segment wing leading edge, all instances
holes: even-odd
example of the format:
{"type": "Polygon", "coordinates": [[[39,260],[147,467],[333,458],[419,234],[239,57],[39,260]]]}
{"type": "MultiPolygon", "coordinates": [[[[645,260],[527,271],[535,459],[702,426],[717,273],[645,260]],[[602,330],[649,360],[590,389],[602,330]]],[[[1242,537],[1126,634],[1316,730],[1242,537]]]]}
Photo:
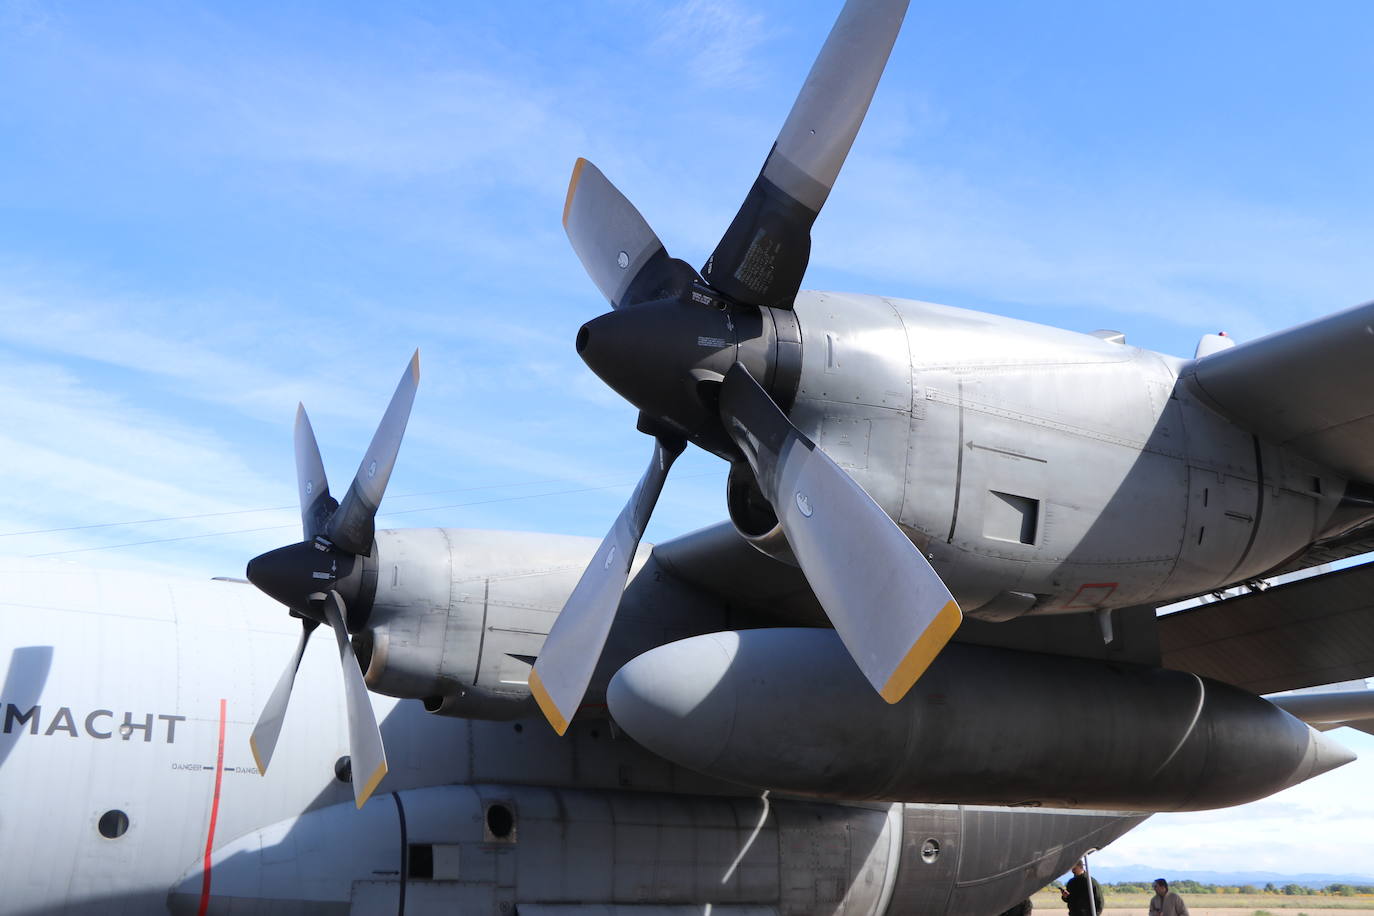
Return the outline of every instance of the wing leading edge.
{"type": "Polygon", "coordinates": [[[1374,690],[1358,689],[1324,692],[1292,694],[1268,698],[1275,704],[1321,731],[1326,731],[1344,726],[1349,727],[1374,735],[1374,690]]]}
{"type": "Polygon", "coordinates": [[[1159,618],[1158,631],[1163,665],[1232,684],[1258,694],[1316,686],[1374,675],[1374,564],[1367,564],[1272,587],[1266,590],[1203,605],[1159,618]]]}
{"type": "Polygon", "coordinates": [[[1374,301],[1198,359],[1182,375],[1191,388],[1209,406],[1251,432],[1301,454],[1344,475],[1366,481],[1374,481],[1374,301]]]}

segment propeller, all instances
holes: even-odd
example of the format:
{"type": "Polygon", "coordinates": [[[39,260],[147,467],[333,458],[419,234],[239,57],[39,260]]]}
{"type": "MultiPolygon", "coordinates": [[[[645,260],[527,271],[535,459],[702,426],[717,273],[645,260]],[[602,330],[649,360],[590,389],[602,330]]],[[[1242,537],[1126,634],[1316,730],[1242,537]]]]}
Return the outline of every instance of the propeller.
{"type": "Polygon", "coordinates": [[[810,232],[858,132],[905,15],[907,0],[850,0],[840,13],[750,191],[700,274],[670,255],[642,215],[593,164],[579,159],[572,173],[563,221],[572,246],[613,311],[583,325],[577,336],[577,351],[599,377],[641,410],[640,429],[656,436],[655,459],[566,604],[536,661],[530,687],[550,723],[562,735],[584,696],[616,614],[633,554],[669,467],[663,458],[669,442],[691,442],[736,464],[772,508],[802,571],[852,656],[877,691],[891,703],[902,697],[950,638],[962,619],[956,603],[924,556],[865,491],[786,417],[800,375],[802,336],[791,310],[810,256],[810,232]]]}
{"type": "Polygon", "coordinates": [[[264,775],[273,755],[285,716],[296,675],[312,632],[320,625],[317,620],[302,616],[302,630],[293,656],[280,678],[261,713],[250,737],[250,746],[259,772],[264,775]]]}
{"type": "Polygon", "coordinates": [[[615,309],[627,304],[677,296],[699,277],[686,262],[670,257],[659,238],[633,204],[588,160],[579,157],[572,173],[564,209],[563,224],[575,251],[593,281],[615,309]]]}
{"type": "Polygon", "coordinates": [[[735,303],[790,309],[809,260],[811,227],[830,192],[866,114],[905,15],[908,0],[848,0],[832,28],[758,176],[735,217],[702,271],[711,287],[735,303]]]}
{"type": "Polygon", "coordinates": [[[359,809],[372,794],[388,770],[383,743],[365,683],[344,622],[345,607],[338,592],[330,590],[324,602],[324,614],[334,633],[344,681],[348,724],[350,763],[356,805],[359,809]]]}
{"type": "Polygon", "coordinates": [[[890,703],[896,703],[908,691],[956,631],[962,619],[957,603],[928,561],[873,499],[790,421],[742,364],[735,364],[726,375],[720,395],[721,418],[747,460],[765,498],[774,509],[789,546],[845,646],[875,689],[890,703]]]}
{"type": "Polygon", "coordinates": [[[606,640],[639,543],[673,461],[686,447],[680,439],[656,438],[652,460],[631,497],[608,532],[557,618],[535,664],[528,682],[532,693],[544,714],[559,735],[563,735],[585,693],[606,640]]]}
{"type": "Polygon", "coordinates": [[[355,802],[360,809],[387,772],[384,747],[349,634],[365,624],[375,589],[375,515],[396,460],[419,381],[419,354],[417,349],[402,377],[341,504],[331,496],[316,438],[303,405],[299,405],[293,434],[304,540],[258,556],[249,562],[246,575],[254,585],[286,606],[303,624],[295,651],[268,700],[249,739],[259,772],[265,775],[278,740],[298,670],[312,632],[322,623],[328,624],[335,634],[343,674],[355,802]]]}
{"type": "Polygon", "coordinates": [[[325,531],[327,523],[340,505],[331,495],[322,460],[309,418],[303,404],[298,405],[293,435],[303,532],[306,539],[311,539],[325,531]]]}

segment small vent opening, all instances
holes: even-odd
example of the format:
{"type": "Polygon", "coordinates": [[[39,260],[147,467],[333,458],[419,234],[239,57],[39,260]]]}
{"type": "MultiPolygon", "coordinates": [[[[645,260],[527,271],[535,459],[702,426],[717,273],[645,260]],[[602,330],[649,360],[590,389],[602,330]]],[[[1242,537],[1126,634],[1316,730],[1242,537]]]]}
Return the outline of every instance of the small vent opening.
{"type": "Polygon", "coordinates": [[[408,844],[408,862],[407,877],[413,879],[432,879],[434,874],[434,857],[432,844],[408,844]]]}
{"type": "Polygon", "coordinates": [[[515,816],[511,808],[505,803],[496,802],[488,805],[485,814],[486,839],[490,842],[515,842],[515,816]]]}
{"type": "Polygon", "coordinates": [[[1036,541],[1040,500],[996,491],[988,491],[984,520],[984,535],[991,539],[1033,545],[1036,541]]]}

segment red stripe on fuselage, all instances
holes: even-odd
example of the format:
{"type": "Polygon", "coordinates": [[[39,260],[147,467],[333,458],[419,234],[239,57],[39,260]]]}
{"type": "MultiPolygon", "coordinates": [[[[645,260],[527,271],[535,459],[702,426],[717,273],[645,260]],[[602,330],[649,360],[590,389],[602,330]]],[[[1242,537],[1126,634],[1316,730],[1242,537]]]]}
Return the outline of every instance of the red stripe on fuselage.
{"type": "Polygon", "coordinates": [[[224,759],[224,748],[227,700],[220,698],[219,715],[218,746],[214,787],[204,856],[202,886],[198,916],[205,916],[210,899],[212,855],[217,818],[221,794],[224,759]]]}

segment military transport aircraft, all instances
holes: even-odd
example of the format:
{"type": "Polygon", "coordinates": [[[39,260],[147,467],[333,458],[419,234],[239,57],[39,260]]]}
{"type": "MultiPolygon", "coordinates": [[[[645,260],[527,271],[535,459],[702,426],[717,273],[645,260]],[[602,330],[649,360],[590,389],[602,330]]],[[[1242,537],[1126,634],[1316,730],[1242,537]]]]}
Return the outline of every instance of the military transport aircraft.
{"type": "Polygon", "coordinates": [[[593,371],[638,408],[653,449],[645,476],[604,540],[444,529],[376,530],[375,520],[420,382],[413,358],[346,493],[335,500],[304,408],[296,414],[295,449],[304,539],[251,560],[245,581],[172,581],[28,563],[6,565],[0,855],[9,867],[2,912],[217,913],[774,914],[999,913],[1154,812],[1200,810],[1260,799],[1353,759],[1326,731],[1343,723],[1374,730],[1370,692],[1265,698],[1260,695],[1374,674],[1373,566],[1358,566],[1261,589],[1260,582],[1374,548],[1373,304],[1242,345],[1205,337],[1192,360],[1137,349],[1113,333],[1081,334],[928,303],[801,290],[813,224],[855,137],[904,15],[906,2],[852,0],[845,6],[741,209],[700,272],[669,256],[644,219],[592,163],[576,163],[562,219],[574,248],[613,310],[583,326],[575,345],[593,371]],[[673,459],[691,444],[730,462],[725,523],[648,547],[639,541],[673,459]],[[1254,589],[1159,618],[1157,606],[1239,585],[1254,589]],[[309,648],[321,623],[334,643],[309,648]]]}

